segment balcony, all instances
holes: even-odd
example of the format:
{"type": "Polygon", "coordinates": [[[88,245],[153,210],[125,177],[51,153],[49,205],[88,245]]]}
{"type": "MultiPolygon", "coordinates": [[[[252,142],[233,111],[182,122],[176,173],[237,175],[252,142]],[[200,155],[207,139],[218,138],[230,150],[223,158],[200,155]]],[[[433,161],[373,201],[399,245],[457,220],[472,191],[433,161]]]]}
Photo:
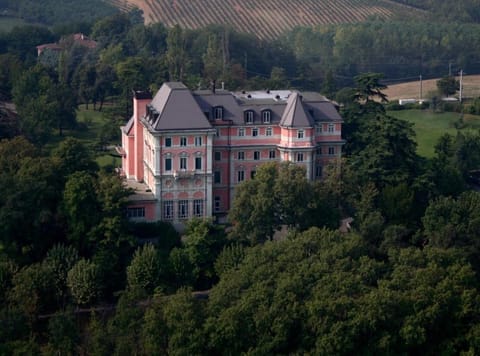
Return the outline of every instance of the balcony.
{"type": "Polygon", "coordinates": [[[173,174],[174,179],[190,179],[194,177],[196,173],[196,171],[194,170],[175,170],[173,174]]]}

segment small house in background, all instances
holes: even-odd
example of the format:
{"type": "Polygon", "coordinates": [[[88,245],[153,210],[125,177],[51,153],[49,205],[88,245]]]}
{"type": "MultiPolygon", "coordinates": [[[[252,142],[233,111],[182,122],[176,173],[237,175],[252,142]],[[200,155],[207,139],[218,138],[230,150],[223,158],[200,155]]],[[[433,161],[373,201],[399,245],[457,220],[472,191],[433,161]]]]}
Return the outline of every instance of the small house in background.
{"type": "Polygon", "coordinates": [[[67,48],[72,44],[77,44],[85,47],[91,49],[95,49],[97,46],[97,42],[88,38],[87,36],[82,33],[74,34],[62,37],[58,43],[51,43],[43,44],[36,46],[37,52],[37,56],[41,56],[45,51],[57,52],[57,53],[62,51],[67,48]]]}

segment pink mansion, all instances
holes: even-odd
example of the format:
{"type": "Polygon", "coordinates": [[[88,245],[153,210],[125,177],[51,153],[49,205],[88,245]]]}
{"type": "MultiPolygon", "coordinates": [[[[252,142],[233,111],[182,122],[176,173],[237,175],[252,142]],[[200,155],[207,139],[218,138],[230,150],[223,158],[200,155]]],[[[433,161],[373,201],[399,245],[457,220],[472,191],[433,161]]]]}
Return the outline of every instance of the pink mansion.
{"type": "Polygon", "coordinates": [[[256,171],[262,163],[273,161],[291,161],[304,166],[309,179],[320,179],[325,164],[340,157],[343,143],[341,136],[342,119],[333,104],[318,93],[308,92],[301,93],[291,90],[276,90],[233,93],[223,90],[212,90],[191,91],[182,83],[170,82],[164,84],[153,98],[147,92],[135,92],[133,116],[122,129],[122,172],[130,186],[136,188],[127,214],[134,220],[152,221],[163,220],[179,225],[187,219],[194,217],[224,217],[230,208],[236,185],[254,177],[256,171]]]}

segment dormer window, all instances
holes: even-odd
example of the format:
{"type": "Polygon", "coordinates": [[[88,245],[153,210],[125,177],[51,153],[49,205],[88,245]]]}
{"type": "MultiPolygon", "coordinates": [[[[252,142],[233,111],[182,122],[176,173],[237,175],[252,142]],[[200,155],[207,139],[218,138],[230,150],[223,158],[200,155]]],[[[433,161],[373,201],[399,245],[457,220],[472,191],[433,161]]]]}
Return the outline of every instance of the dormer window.
{"type": "Polygon", "coordinates": [[[244,112],[244,119],[246,124],[253,124],[254,120],[254,112],[252,110],[248,110],[244,112]]]}
{"type": "Polygon", "coordinates": [[[218,107],[214,107],[213,111],[214,115],[214,119],[217,120],[222,120],[224,117],[224,108],[221,106],[216,106],[218,107]]]}
{"type": "Polygon", "coordinates": [[[271,122],[271,110],[263,110],[262,113],[262,120],[264,124],[270,124],[271,122]]]}

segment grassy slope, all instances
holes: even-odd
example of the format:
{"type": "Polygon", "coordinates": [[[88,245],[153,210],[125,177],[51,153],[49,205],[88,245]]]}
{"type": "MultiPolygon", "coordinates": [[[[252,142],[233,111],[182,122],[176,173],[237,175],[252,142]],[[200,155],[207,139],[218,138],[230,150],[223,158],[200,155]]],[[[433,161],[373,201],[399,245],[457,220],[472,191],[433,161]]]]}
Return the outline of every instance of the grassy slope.
{"type": "MultiPolygon", "coordinates": [[[[78,139],[96,153],[96,160],[100,167],[104,167],[110,165],[119,166],[121,162],[120,158],[112,155],[113,151],[97,151],[99,133],[105,120],[101,112],[91,110],[86,110],[84,106],[81,106],[77,112],[77,119],[78,123],[85,127],[84,129],[74,130],[65,130],[63,136],[54,136],[47,145],[48,150],[53,149],[62,141],[67,137],[74,137],[78,139]]],[[[120,142],[111,142],[112,145],[118,145],[120,142]]]]}
{"type": "MultiPolygon", "coordinates": [[[[414,128],[417,136],[418,150],[419,155],[426,157],[432,157],[434,154],[434,147],[438,140],[445,132],[455,136],[457,131],[454,125],[460,118],[462,114],[456,113],[434,113],[429,110],[419,111],[421,110],[404,110],[402,111],[390,111],[388,114],[394,117],[408,121],[414,124],[414,128]]],[[[472,115],[464,115],[463,118],[465,126],[462,130],[480,129],[480,117],[472,115]]]]}

